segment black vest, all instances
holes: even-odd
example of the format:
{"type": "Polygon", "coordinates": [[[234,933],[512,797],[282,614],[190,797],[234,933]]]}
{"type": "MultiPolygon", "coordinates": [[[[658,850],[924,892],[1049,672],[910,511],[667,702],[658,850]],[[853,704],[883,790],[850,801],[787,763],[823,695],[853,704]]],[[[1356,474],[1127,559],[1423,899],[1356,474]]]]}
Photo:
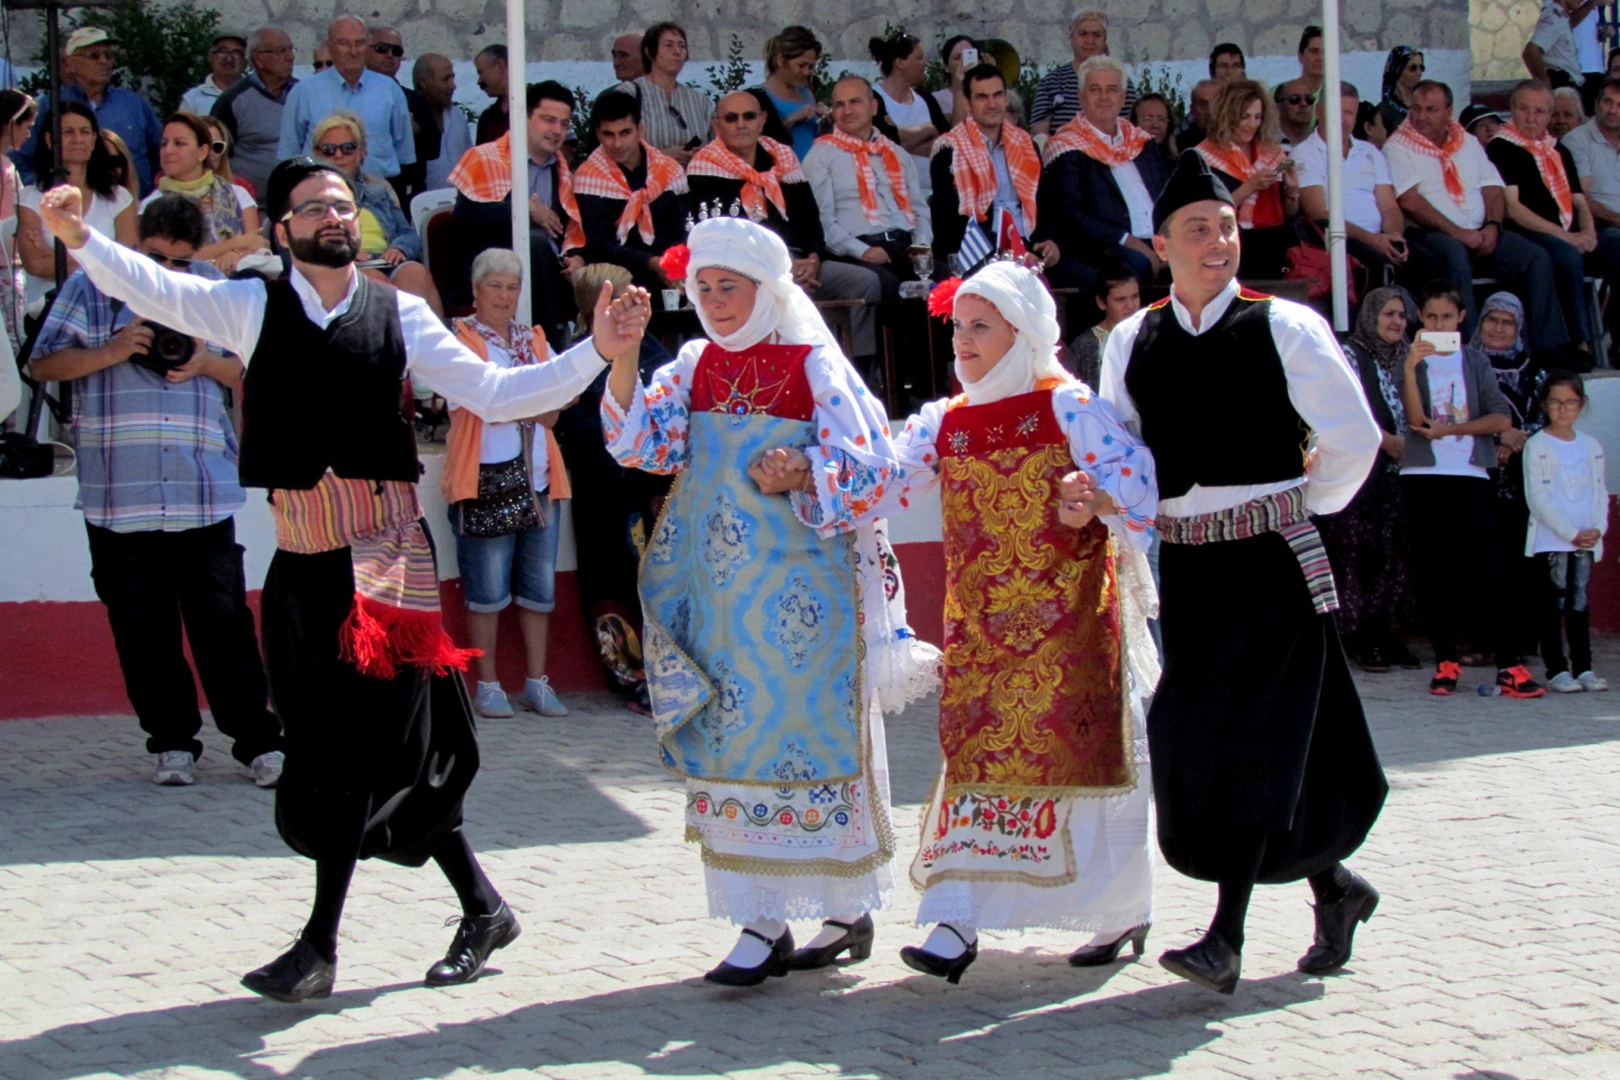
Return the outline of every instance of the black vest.
{"type": "Polygon", "coordinates": [[[1123,378],[1140,418],[1142,438],[1154,456],[1160,499],[1183,496],[1194,486],[1260,485],[1303,477],[1307,427],[1290,401],[1286,376],[1269,324],[1271,297],[1241,289],[1221,318],[1196,338],[1183,329],[1167,299],[1152,306],[1144,317],[1123,378]]]}
{"type": "Polygon", "coordinates": [[[350,308],[323,330],[306,316],[300,299],[286,277],[266,283],[267,305],[259,340],[246,369],[242,409],[244,428],[238,469],[243,486],[305,490],[314,487],[329,468],[340,478],[416,482],[420,476],[413,422],[401,409],[405,390],[406,355],[395,290],[359,274],[350,308]]]}

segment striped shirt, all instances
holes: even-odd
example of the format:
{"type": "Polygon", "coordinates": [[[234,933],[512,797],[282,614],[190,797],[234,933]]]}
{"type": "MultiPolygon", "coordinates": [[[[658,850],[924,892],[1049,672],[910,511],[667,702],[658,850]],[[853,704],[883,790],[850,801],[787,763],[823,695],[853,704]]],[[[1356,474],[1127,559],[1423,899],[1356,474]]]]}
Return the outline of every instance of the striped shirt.
{"type": "MultiPolygon", "coordinates": [[[[1080,90],[1077,68],[1071,63],[1064,63],[1046,74],[1038,84],[1033,103],[1028,108],[1028,121],[1031,125],[1045,119],[1050,121],[1050,132],[1055,134],[1070,120],[1081,111],[1080,90]]],[[[1128,78],[1125,83],[1125,102],[1120,115],[1128,117],[1137,100],[1138,91],[1128,78]]]]}
{"type": "MultiPolygon", "coordinates": [[[[170,532],[210,526],[234,514],[246,501],[237,473],[238,448],[234,429],[224,407],[223,387],[211,378],[202,375],[177,384],[131,362],[120,362],[74,381],[74,436],[78,456],[79,502],[88,523],[120,533],[160,530],[170,532]]],[[[113,302],[80,271],[67,280],[41,331],[33,355],[45,356],[65,348],[97,348],[136,317],[122,304],[115,312],[113,302]]],[[[200,263],[193,266],[200,277],[219,278],[214,268],[200,263]]]]}
{"type": "Polygon", "coordinates": [[[695,137],[701,145],[712,137],[711,123],[715,107],[703,91],[685,84],[678,84],[672,95],[667,94],[646,76],[616,85],[614,89],[631,94],[639,99],[645,141],[661,151],[689,146],[695,137]]]}

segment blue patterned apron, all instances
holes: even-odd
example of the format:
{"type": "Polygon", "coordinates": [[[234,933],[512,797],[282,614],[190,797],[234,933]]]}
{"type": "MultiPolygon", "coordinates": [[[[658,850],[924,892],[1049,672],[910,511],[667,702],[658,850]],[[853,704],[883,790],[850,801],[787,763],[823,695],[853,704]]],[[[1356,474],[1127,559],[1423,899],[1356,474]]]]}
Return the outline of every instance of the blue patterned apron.
{"type": "Polygon", "coordinates": [[[797,788],[860,777],[862,704],[858,595],[852,534],[824,540],[795,516],[788,497],[761,494],[746,473],[748,465],[772,447],[814,445],[813,424],[761,414],[743,416],[697,411],[689,417],[689,461],[659,519],[642,564],[640,586],[645,625],[644,646],[651,701],[665,766],[689,778],[797,788]]]}

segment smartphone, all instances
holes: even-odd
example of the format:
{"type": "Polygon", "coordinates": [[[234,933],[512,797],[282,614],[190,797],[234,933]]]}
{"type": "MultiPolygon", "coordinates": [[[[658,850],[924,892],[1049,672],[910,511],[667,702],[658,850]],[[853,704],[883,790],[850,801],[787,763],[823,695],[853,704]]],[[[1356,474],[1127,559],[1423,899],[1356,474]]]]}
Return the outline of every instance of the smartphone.
{"type": "Polygon", "coordinates": [[[1460,332],[1454,331],[1449,332],[1424,330],[1419,333],[1419,339],[1433,345],[1437,353],[1444,354],[1454,353],[1461,349],[1462,343],[1460,332]]]}
{"type": "Polygon", "coordinates": [[[978,65],[980,61],[980,54],[978,48],[970,47],[964,49],[961,56],[962,69],[964,72],[978,65]]]}

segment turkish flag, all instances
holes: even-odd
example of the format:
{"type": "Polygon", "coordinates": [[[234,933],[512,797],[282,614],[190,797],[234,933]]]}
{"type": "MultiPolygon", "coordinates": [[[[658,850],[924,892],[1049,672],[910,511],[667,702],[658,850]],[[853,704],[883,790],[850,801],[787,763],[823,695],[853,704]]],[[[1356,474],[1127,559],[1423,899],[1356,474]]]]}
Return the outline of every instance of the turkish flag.
{"type": "Polygon", "coordinates": [[[997,210],[997,250],[1019,256],[1026,255],[1027,249],[1010,212],[1004,207],[997,210]]]}

